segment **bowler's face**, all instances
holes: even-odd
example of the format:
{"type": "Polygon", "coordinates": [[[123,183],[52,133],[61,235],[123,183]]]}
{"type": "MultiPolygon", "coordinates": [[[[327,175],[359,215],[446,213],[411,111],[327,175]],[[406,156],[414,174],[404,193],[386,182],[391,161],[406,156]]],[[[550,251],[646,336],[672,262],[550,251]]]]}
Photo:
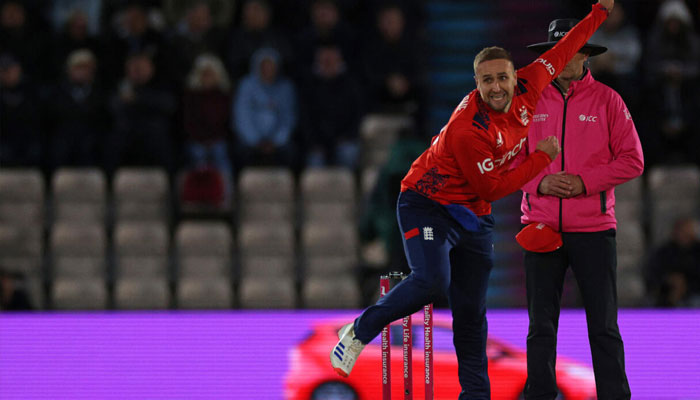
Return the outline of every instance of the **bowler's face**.
{"type": "Polygon", "coordinates": [[[513,65],[509,60],[503,59],[495,59],[481,62],[477,67],[475,77],[477,88],[483,101],[489,105],[494,111],[505,112],[509,111],[517,81],[513,65]]]}

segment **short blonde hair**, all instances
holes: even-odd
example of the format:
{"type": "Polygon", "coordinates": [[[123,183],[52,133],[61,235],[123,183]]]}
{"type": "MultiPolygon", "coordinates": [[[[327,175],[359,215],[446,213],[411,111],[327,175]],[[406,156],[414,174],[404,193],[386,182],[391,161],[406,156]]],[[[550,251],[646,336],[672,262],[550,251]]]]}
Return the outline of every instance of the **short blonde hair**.
{"type": "Polygon", "coordinates": [[[220,58],[212,54],[205,53],[198,56],[193,63],[193,67],[190,72],[187,79],[187,87],[191,89],[201,89],[201,74],[204,69],[210,68],[218,75],[219,81],[218,88],[225,92],[229,91],[231,84],[228,75],[220,58]]]}
{"type": "Polygon", "coordinates": [[[512,56],[508,51],[503,48],[496,46],[488,47],[481,50],[476,56],[474,60],[473,67],[475,74],[478,65],[483,62],[493,60],[500,59],[504,59],[509,61],[513,64],[512,56]]]}

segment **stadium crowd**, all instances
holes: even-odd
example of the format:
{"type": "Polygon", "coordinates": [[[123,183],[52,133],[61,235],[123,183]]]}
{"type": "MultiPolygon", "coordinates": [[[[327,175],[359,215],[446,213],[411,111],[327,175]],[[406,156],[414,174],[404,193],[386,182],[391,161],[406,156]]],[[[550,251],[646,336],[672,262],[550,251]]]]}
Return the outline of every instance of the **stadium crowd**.
{"type": "MultiPolygon", "coordinates": [[[[41,170],[48,191],[52,175],[61,168],[97,168],[103,172],[110,186],[118,169],[128,166],[163,168],[175,196],[172,207],[178,211],[180,200],[192,198],[212,202],[235,197],[239,173],[249,166],[287,167],[297,178],[306,168],[339,167],[351,171],[357,183],[362,180],[363,164],[362,121],[369,115],[399,115],[411,122],[392,144],[391,156],[379,171],[375,190],[368,189],[359,225],[360,240],[366,244],[378,236],[386,240],[381,270],[403,269],[402,252],[391,233],[398,180],[434,133],[427,128],[430,88],[425,3],[420,0],[381,1],[363,0],[52,0],[0,0],[0,170],[31,168],[41,170]]],[[[699,2],[675,0],[618,1],[613,13],[591,40],[610,49],[604,54],[591,60],[590,68],[598,80],[616,89],[630,106],[644,148],[647,171],[654,166],[700,165],[700,71],[699,2]]],[[[669,243],[656,242],[642,269],[647,299],[637,305],[700,306],[700,242],[694,223],[700,204],[694,204],[694,213],[679,216],[669,243]]],[[[0,274],[0,309],[27,308],[30,300],[14,292],[22,276],[10,271],[0,274]]],[[[574,15],[584,15],[579,2],[567,1],[563,7],[574,15]]]]}

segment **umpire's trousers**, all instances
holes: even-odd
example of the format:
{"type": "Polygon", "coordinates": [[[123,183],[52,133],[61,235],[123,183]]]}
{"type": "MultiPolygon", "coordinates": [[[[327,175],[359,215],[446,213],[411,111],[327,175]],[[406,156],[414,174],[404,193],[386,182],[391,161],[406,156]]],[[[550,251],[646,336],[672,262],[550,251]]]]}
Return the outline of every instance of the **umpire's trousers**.
{"type": "Polygon", "coordinates": [[[557,334],[564,278],[567,268],[571,266],[584,303],[598,400],[630,399],[630,390],[625,370],[624,349],[617,322],[616,263],[617,265],[615,231],[611,230],[587,233],[563,233],[563,246],[554,252],[544,253],[525,252],[524,259],[529,319],[529,329],[527,339],[527,352],[528,376],[525,393],[527,399],[555,399],[557,392],[555,369],[557,334]]]}
{"type": "Polygon", "coordinates": [[[476,232],[467,231],[439,204],[412,191],[401,192],[397,206],[397,213],[407,259],[412,273],[393,288],[374,305],[367,308],[355,322],[355,336],[364,343],[368,343],[379,334],[384,326],[400,318],[418,311],[425,305],[435,300],[438,295],[447,293],[453,317],[454,343],[458,360],[458,374],[462,390],[459,400],[490,400],[490,387],[487,369],[486,345],[487,337],[486,304],[486,292],[489,275],[493,265],[493,251],[492,240],[493,218],[490,214],[479,218],[479,227],[476,232]]]}

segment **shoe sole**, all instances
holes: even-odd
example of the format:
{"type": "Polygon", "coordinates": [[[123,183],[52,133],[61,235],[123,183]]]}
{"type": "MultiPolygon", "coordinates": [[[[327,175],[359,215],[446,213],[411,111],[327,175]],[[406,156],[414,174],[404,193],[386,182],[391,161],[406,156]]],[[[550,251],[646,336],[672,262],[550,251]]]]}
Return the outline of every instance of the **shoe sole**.
{"type": "Polygon", "coordinates": [[[349,375],[344,371],[340,368],[336,367],[335,369],[334,367],[335,372],[340,376],[344,378],[348,378],[349,375]]]}

